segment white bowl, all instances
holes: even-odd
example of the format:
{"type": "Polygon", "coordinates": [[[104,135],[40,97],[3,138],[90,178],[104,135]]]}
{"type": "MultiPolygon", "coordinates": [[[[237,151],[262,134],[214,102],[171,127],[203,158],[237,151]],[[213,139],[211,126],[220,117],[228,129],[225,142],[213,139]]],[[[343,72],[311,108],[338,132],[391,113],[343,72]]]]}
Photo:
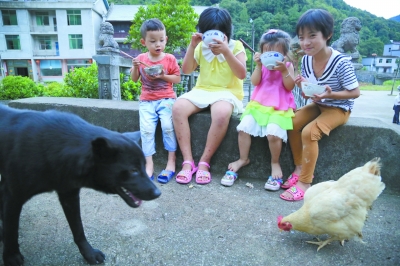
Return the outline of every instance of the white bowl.
{"type": "Polygon", "coordinates": [[[325,86],[322,86],[315,84],[307,82],[301,82],[302,88],[302,90],[305,96],[309,97],[313,97],[315,93],[317,95],[322,93],[326,90],[325,86]]]}
{"type": "Polygon", "coordinates": [[[217,39],[221,41],[225,40],[224,39],[224,33],[218,30],[209,30],[204,33],[203,34],[202,38],[203,42],[207,45],[215,43],[218,43],[213,40],[213,39],[217,39]]]}
{"type": "Polygon", "coordinates": [[[160,74],[161,74],[161,73],[163,69],[163,65],[159,64],[160,65],[156,65],[149,67],[145,67],[144,70],[145,71],[147,75],[152,76],[156,76],[160,74]]]}
{"type": "Polygon", "coordinates": [[[261,54],[260,59],[262,64],[270,70],[272,70],[276,64],[277,66],[276,61],[282,61],[284,60],[284,56],[280,53],[275,51],[271,51],[261,54]]]}

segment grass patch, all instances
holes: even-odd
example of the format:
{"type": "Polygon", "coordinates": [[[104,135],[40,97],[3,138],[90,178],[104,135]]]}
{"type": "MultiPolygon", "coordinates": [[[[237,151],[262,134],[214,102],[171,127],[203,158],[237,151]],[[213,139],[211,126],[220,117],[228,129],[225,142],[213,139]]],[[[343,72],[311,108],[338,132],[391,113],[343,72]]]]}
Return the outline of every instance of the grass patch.
{"type": "Polygon", "coordinates": [[[375,85],[368,83],[360,83],[360,90],[369,91],[391,91],[393,87],[393,91],[397,91],[397,87],[400,86],[400,80],[396,80],[393,86],[393,80],[387,80],[389,81],[385,81],[382,85],[375,85]]]}

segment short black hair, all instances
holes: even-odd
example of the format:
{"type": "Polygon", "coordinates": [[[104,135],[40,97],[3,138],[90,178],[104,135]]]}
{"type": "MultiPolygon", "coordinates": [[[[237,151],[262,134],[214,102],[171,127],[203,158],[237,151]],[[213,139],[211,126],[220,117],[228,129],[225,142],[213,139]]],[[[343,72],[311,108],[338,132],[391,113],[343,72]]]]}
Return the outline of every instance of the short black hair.
{"type": "Polygon", "coordinates": [[[159,19],[154,18],[144,21],[140,29],[141,36],[144,40],[146,37],[146,35],[148,31],[160,31],[165,30],[165,26],[164,25],[159,19]]]}
{"type": "Polygon", "coordinates": [[[331,41],[334,29],[334,20],[332,15],[327,11],[323,9],[310,9],[303,14],[299,19],[296,26],[296,34],[298,35],[300,31],[301,31],[307,28],[311,30],[320,31],[327,40],[327,45],[329,45],[331,41]]]}
{"type": "Polygon", "coordinates": [[[232,32],[232,20],[229,12],[225,9],[217,7],[209,7],[203,11],[200,15],[198,23],[196,27],[199,33],[204,33],[209,30],[214,30],[212,29],[218,30],[224,33],[227,37],[229,42],[232,32]]]}

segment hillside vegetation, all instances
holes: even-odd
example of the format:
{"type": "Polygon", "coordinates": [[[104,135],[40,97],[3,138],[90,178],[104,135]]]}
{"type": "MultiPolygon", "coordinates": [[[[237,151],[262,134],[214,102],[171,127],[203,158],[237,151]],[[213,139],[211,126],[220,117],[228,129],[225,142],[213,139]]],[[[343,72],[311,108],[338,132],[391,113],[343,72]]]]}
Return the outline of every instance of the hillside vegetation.
{"type": "MultiPolygon", "coordinates": [[[[362,23],[362,28],[360,32],[360,42],[358,49],[363,57],[367,57],[374,53],[382,56],[383,50],[383,46],[392,40],[396,41],[400,41],[400,22],[393,20],[388,20],[371,14],[371,13],[349,6],[342,0],[224,0],[220,1],[214,0],[191,0],[190,5],[209,6],[218,4],[219,6],[227,9],[230,13],[233,19],[234,29],[234,39],[243,38],[247,43],[252,44],[252,24],[249,22],[251,17],[254,24],[254,31],[255,47],[257,50],[257,44],[260,37],[268,28],[278,28],[287,31],[294,37],[295,35],[294,29],[297,21],[301,14],[307,10],[313,8],[322,8],[327,10],[332,13],[335,19],[335,32],[332,40],[338,39],[340,35],[340,27],[343,20],[348,17],[356,17],[360,19],[362,23]]],[[[108,2],[116,4],[134,4],[149,5],[163,2],[164,0],[116,0],[108,2]]]]}

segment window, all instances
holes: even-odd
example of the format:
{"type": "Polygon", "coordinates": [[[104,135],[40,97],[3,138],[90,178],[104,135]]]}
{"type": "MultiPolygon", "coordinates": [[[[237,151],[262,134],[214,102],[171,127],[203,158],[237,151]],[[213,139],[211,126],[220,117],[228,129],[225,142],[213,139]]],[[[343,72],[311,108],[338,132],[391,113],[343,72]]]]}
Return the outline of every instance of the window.
{"type": "Polygon", "coordinates": [[[386,63],[392,63],[392,59],[386,59],[386,63]]]}
{"type": "Polygon", "coordinates": [[[388,51],[391,52],[391,48],[389,48],[388,51]]]}
{"type": "Polygon", "coordinates": [[[82,34],[70,34],[69,37],[69,45],[70,49],[83,49],[83,45],[82,34]]]}
{"type": "Polygon", "coordinates": [[[81,20],[81,11],[79,10],[69,10],[68,9],[67,14],[68,25],[82,25],[81,20]]]}
{"type": "Polygon", "coordinates": [[[84,67],[89,67],[91,64],[91,59],[74,59],[72,60],[66,60],[68,71],[69,72],[74,70],[72,69],[84,67]]]}
{"type": "Polygon", "coordinates": [[[4,25],[18,25],[17,21],[16,10],[2,10],[3,24],[4,25]]]}
{"type": "Polygon", "coordinates": [[[39,44],[39,50],[52,50],[52,45],[51,38],[48,36],[42,36],[38,38],[39,44]]]}
{"type": "Polygon", "coordinates": [[[41,60],[40,63],[40,67],[41,75],[44,76],[62,76],[62,68],[61,61],[59,60],[41,60]]]}
{"type": "Polygon", "coordinates": [[[383,61],[383,59],[379,59],[379,63],[382,63],[383,61]]]}
{"type": "Polygon", "coordinates": [[[36,12],[36,24],[39,26],[48,26],[49,24],[49,16],[47,12],[36,12]]]}
{"type": "Polygon", "coordinates": [[[20,50],[20,42],[19,35],[5,35],[7,48],[9,50],[20,50]]]}

